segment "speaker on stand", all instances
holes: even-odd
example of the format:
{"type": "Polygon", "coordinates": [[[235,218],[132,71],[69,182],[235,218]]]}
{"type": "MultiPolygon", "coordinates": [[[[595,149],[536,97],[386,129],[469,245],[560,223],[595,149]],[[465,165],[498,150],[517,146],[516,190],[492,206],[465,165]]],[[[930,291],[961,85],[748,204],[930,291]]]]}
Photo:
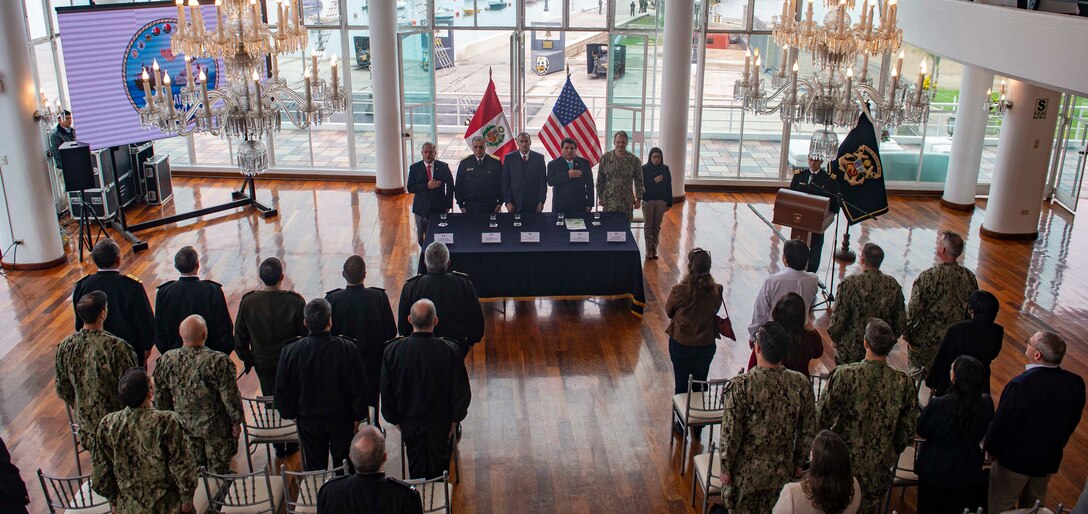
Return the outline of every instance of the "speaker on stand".
{"type": "MultiPolygon", "coordinates": [[[[58,150],[60,157],[65,187],[71,196],[74,191],[78,198],[79,212],[79,261],[83,262],[83,250],[85,245],[90,250],[103,234],[108,237],[105,225],[89,201],[88,190],[96,189],[95,171],[92,162],[90,147],[85,143],[70,141],[61,145],[58,150]],[[92,218],[98,229],[98,233],[92,236],[92,218]]],[[[105,209],[108,192],[103,188],[98,188],[103,200],[103,209],[105,209]]],[[[75,204],[72,209],[74,214],[75,204]]]]}

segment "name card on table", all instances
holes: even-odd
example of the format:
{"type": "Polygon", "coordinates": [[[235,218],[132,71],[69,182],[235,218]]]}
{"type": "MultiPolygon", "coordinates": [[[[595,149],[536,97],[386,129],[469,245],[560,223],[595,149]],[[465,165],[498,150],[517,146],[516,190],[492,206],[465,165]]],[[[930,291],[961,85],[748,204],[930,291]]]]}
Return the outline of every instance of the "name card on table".
{"type": "Polygon", "coordinates": [[[624,231],[607,231],[607,242],[611,243],[616,242],[626,242],[626,237],[627,233],[624,231]]]}
{"type": "Polygon", "coordinates": [[[589,231],[575,231],[570,233],[570,243],[588,243],[590,238],[589,237],[589,231]]]}
{"type": "Polygon", "coordinates": [[[483,232],[482,235],[482,243],[489,244],[501,243],[501,232],[483,232]]]}
{"type": "Polygon", "coordinates": [[[447,245],[450,245],[454,243],[454,233],[436,233],[434,236],[434,241],[443,243],[447,245]]]}
{"type": "Polygon", "coordinates": [[[523,243],[540,243],[540,232],[520,232],[520,241],[523,243]]]}

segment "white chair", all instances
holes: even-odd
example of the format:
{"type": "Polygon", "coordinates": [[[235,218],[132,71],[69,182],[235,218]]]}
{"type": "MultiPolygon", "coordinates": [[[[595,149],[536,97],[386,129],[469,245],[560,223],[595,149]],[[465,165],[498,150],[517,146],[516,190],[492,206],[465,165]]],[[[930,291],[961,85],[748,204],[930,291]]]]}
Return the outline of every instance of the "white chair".
{"type": "Polygon", "coordinates": [[[1038,499],[1033,507],[1006,511],[1000,514],[1063,514],[1065,511],[1064,504],[1059,503],[1056,511],[1052,511],[1052,510],[1042,506],[1040,501],[1038,499]]]}
{"type": "Polygon", "coordinates": [[[347,460],[339,466],[331,469],[307,472],[296,472],[287,470],[285,465],[280,466],[281,476],[285,482],[283,502],[288,514],[315,514],[317,510],[317,496],[320,489],[327,481],[337,475],[341,475],[347,472],[347,460]],[[292,491],[296,492],[294,501],[292,499],[292,491]]]}
{"type": "Polygon", "coordinates": [[[895,488],[901,488],[900,502],[902,502],[906,489],[910,487],[917,487],[919,483],[919,479],[916,473],[916,465],[917,451],[924,440],[916,439],[912,444],[907,446],[901,454],[896,465],[893,469],[893,481],[886,496],[886,500],[884,512],[889,512],[891,506],[892,494],[895,488]]]}
{"type": "Polygon", "coordinates": [[[267,468],[254,472],[242,474],[227,474],[223,475],[211,473],[203,465],[200,469],[200,476],[207,495],[210,501],[211,512],[222,514],[278,514],[277,499],[283,497],[283,477],[269,475],[267,468]]]}
{"type": "Polygon", "coordinates": [[[427,480],[422,479],[404,481],[420,493],[422,501],[424,513],[443,512],[446,514],[452,514],[452,485],[449,481],[449,473],[444,471],[442,476],[427,480]]]}
{"type": "Polygon", "coordinates": [[[90,486],[90,475],[86,475],[71,477],[56,477],[45,475],[39,467],[37,473],[47,506],[49,514],[57,514],[62,512],[66,514],[107,514],[111,513],[111,507],[107,500],[93,491],[90,486]]]}
{"type": "Polygon", "coordinates": [[[67,421],[71,432],[75,456],[75,460],[78,476],[83,474],[80,456],[83,453],[87,451],[82,445],[79,438],[80,432],[80,428],[79,424],[75,422],[71,406],[66,403],[65,406],[66,407],[67,421]]]}
{"type": "Polygon", "coordinates": [[[251,447],[260,446],[265,446],[268,462],[271,466],[272,460],[270,446],[278,444],[298,443],[298,432],[297,427],[293,421],[282,419],[275,408],[273,397],[264,396],[253,398],[241,398],[248,414],[243,424],[243,439],[245,443],[247,461],[250,471],[253,471],[252,454],[251,447]]]}
{"type": "Polygon", "coordinates": [[[721,460],[716,452],[717,448],[716,443],[711,443],[709,453],[697,455],[693,458],[693,472],[691,491],[691,505],[695,507],[695,499],[696,483],[698,483],[703,495],[701,513],[706,514],[711,504],[721,501],[722,484],[720,480],[721,468],[721,460]]]}
{"type": "MultiPolygon", "coordinates": [[[[672,401],[672,412],[670,418],[670,430],[674,422],[679,423],[682,428],[681,459],[681,475],[685,474],[687,461],[684,455],[687,451],[688,437],[689,432],[692,428],[717,425],[721,423],[723,414],[722,405],[722,394],[729,381],[728,379],[716,379],[704,381],[694,379],[693,375],[689,375],[688,384],[688,392],[674,395],[672,401]]],[[[712,427],[709,440],[713,441],[713,429],[712,427]]]]}

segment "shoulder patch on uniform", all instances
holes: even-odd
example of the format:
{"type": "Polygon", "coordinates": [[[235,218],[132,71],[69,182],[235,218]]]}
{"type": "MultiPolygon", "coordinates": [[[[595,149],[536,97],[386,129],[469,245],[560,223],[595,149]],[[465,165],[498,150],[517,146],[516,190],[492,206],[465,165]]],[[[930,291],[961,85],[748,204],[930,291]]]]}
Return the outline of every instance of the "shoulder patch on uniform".
{"type": "Polygon", "coordinates": [[[336,288],[336,289],[325,292],[326,296],[329,295],[336,293],[343,290],[343,288],[336,288]]]}
{"type": "Polygon", "coordinates": [[[426,275],[422,274],[419,274],[419,275],[414,276],[406,280],[405,283],[408,283],[418,279],[426,275]]]}
{"type": "Polygon", "coordinates": [[[383,293],[387,291],[383,288],[375,287],[372,286],[368,288],[370,289],[383,292],[383,293]]]}
{"type": "Polygon", "coordinates": [[[131,274],[125,274],[124,276],[138,283],[142,283],[142,281],[137,277],[131,274]]]}
{"type": "Polygon", "coordinates": [[[176,282],[176,280],[171,280],[166,282],[165,282],[156,287],[158,288],[156,289],[160,289],[176,282]]]}
{"type": "Polygon", "coordinates": [[[462,272],[456,271],[455,271],[450,272],[454,275],[460,276],[466,278],[470,278],[469,275],[466,274],[462,272]]]}
{"type": "Polygon", "coordinates": [[[805,170],[802,168],[794,168],[793,170],[793,174],[796,175],[800,174],[805,170]]]}
{"type": "Polygon", "coordinates": [[[501,159],[497,156],[493,154],[485,154],[489,157],[490,157],[495,160],[501,162],[501,159]]]}

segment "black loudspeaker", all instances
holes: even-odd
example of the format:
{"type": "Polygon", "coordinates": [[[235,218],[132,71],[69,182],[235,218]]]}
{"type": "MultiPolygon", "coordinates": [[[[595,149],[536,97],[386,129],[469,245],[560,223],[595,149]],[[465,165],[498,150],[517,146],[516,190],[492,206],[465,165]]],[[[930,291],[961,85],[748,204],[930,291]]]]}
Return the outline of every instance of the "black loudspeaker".
{"type": "Polygon", "coordinates": [[[62,167],[65,189],[71,192],[91,189],[96,187],[89,144],[73,141],[62,143],[58,150],[62,167]]]}

